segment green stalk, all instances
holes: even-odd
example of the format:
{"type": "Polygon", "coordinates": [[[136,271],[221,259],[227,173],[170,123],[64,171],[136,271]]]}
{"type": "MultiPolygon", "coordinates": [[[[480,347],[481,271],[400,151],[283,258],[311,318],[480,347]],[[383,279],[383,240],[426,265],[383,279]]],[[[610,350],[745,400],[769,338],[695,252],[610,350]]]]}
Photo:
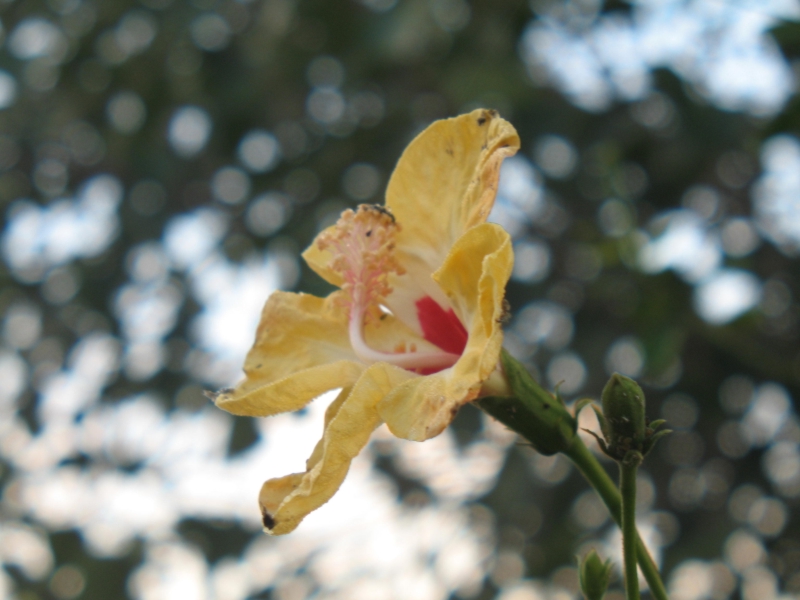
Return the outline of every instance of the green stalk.
{"type": "Polygon", "coordinates": [[[636,492],[636,473],[642,457],[638,451],[629,451],[625,458],[619,462],[620,470],[620,488],[622,504],[622,522],[623,550],[626,594],[627,600],[640,600],[637,564],[637,548],[638,534],[636,529],[635,516],[636,492]]]}
{"type": "MultiPolygon", "coordinates": [[[[577,434],[572,444],[564,453],[572,460],[603,501],[617,525],[622,525],[622,501],[620,493],[609,476],[596,458],[588,449],[577,434]]],[[[636,555],[638,559],[638,563],[647,582],[651,593],[656,600],[669,600],[663,583],[656,566],[638,535],[636,534],[636,555]]]]}

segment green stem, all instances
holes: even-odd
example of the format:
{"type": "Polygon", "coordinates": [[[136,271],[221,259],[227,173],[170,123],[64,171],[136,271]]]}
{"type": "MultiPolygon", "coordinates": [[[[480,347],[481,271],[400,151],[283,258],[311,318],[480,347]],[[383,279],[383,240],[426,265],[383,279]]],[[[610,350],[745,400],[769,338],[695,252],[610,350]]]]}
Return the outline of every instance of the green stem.
{"type": "MultiPolygon", "coordinates": [[[[584,476],[594,488],[607,507],[613,519],[619,526],[622,522],[622,500],[618,490],[611,479],[597,459],[588,449],[577,434],[572,444],[564,453],[573,461],[584,476]]],[[[637,533],[636,550],[639,566],[648,584],[651,593],[656,600],[669,600],[657,568],[637,533]]]]}
{"type": "Polygon", "coordinates": [[[629,451],[623,460],[619,462],[620,472],[620,488],[622,504],[622,530],[626,596],[628,600],[640,600],[637,561],[637,545],[638,537],[635,520],[636,488],[636,473],[642,457],[638,451],[629,451]]]}

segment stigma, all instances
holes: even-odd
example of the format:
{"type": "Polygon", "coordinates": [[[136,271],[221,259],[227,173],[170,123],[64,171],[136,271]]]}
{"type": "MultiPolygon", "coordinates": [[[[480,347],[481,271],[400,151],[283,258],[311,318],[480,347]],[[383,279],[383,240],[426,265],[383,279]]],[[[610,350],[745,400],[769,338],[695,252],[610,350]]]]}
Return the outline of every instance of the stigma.
{"type": "Polygon", "coordinates": [[[342,276],[343,282],[341,286],[349,316],[348,332],[351,345],[357,357],[365,363],[386,362],[409,370],[427,373],[453,366],[460,355],[444,351],[431,351],[417,352],[414,344],[402,344],[398,352],[386,352],[375,350],[368,345],[364,337],[364,327],[366,323],[375,322],[385,315],[382,303],[392,291],[389,281],[390,274],[402,275],[406,272],[396,259],[394,238],[401,228],[389,210],[381,206],[361,204],[355,211],[347,209],[333,228],[328,229],[317,238],[318,249],[329,251],[333,257],[330,267],[342,276]]]}

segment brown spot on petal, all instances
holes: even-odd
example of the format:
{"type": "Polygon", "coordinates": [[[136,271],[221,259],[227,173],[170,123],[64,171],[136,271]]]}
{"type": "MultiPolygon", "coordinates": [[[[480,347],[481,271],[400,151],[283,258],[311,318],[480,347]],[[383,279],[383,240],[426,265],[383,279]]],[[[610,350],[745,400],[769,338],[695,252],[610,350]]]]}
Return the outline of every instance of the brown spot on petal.
{"type": "Polygon", "coordinates": [[[511,318],[511,308],[510,304],[507,299],[504,298],[502,302],[502,312],[500,316],[497,320],[497,323],[502,324],[506,324],[510,322],[511,318]]]}
{"type": "Polygon", "coordinates": [[[265,528],[271,530],[275,527],[275,520],[267,511],[262,509],[262,522],[265,528]]]}
{"type": "Polygon", "coordinates": [[[478,126],[482,126],[489,120],[498,117],[498,112],[492,108],[491,110],[487,110],[483,111],[481,115],[477,120],[478,126]]]}

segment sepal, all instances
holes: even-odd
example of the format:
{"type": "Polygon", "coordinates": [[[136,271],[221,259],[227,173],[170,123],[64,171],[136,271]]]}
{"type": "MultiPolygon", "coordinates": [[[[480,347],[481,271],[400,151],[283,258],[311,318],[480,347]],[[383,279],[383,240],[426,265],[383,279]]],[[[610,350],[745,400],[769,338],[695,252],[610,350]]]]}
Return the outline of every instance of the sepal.
{"type": "Polygon", "coordinates": [[[491,396],[480,398],[476,401],[480,408],[527,439],[538,452],[545,455],[551,455],[565,451],[570,447],[576,434],[577,422],[558,395],[552,395],[535,382],[523,365],[503,350],[500,359],[503,372],[512,396],[491,396]]]}
{"type": "Polygon", "coordinates": [[[581,411],[587,406],[591,405],[593,402],[593,398],[582,398],[575,402],[573,411],[574,417],[577,420],[581,411]]]}
{"type": "Polygon", "coordinates": [[[606,593],[612,573],[612,563],[610,560],[602,561],[596,551],[593,549],[582,559],[579,558],[579,577],[581,590],[587,600],[602,600],[606,593]]]}

